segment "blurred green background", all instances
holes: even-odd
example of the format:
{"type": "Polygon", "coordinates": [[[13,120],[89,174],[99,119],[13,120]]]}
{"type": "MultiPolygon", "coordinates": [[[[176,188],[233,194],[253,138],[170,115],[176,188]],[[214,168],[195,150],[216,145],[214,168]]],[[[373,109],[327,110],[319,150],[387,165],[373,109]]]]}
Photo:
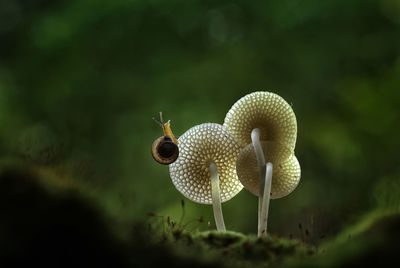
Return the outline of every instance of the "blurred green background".
{"type": "MultiPolygon", "coordinates": [[[[180,220],[181,214],[180,200],[185,198],[173,187],[167,167],[157,164],[149,153],[153,140],[162,135],[161,129],[150,119],[163,110],[165,120],[170,118],[173,132],[179,136],[191,127],[204,122],[222,123],[228,110],[239,98],[253,91],[265,90],[277,93],[292,105],[298,120],[298,135],[296,153],[302,168],[302,177],[298,188],[287,197],[271,201],[268,231],[274,234],[299,236],[298,223],[309,229],[313,240],[334,234],[344,226],[368,211],[377,207],[390,210],[400,210],[400,166],[398,161],[400,108],[400,0],[351,0],[319,1],[315,0],[235,1],[142,1],[118,0],[110,1],[88,0],[52,1],[46,0],[0,0],[0,154],[3,162],[24,161],[55,178],[58,184],[77,188],[95,199],[99,206],[117,222],[125,223],[148,220],[148,211],[180,220]]],[[[248,233],[256,233],[257,211],[257,198],[244,190],[223,206],[227,229],[248,233]]],[[[185,222],[203,216],[206,221],[200,228],[208,229],[207,222],[214,226],[211,206],[199,205],[185,199],[185,222]]]]}

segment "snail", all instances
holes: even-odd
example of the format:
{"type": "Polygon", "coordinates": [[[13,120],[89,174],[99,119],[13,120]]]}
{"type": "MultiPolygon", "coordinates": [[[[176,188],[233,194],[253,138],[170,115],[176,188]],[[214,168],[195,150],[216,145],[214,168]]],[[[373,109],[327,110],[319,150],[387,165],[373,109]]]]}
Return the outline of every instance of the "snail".
{"type": "Polygon", "coordinates": [[[162,113],[160,111],[160,121],[158,121],[154,118],[152,118],[156,123],[162,127],[164,134],[165,135],[158,138],[153,142],[151,151],[154,159],[159,163],[164,165],[168,165],[176,161],[179,155],[178,142],[171,130],[170,123],[170,119],[165,123],[163,122],[162,113]]]}

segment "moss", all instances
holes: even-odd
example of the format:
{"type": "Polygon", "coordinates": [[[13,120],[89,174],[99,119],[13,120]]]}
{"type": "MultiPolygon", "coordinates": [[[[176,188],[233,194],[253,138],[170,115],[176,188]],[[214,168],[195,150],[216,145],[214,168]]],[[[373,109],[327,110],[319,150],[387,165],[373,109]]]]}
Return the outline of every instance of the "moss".
{"type": "Polygon", "coordinates": [[[265,236],[259,239],[254,235],[246,235],[241,233],[229,231],[225,232],[214,231],[216,230],[199,232],[187,232],[183,230],[178,237],[167,233],[162,243],[171,250],[171,254],[179,258],[196,260],[199,262],[210,265],[217,265],[220,267],[261,267],[274,265],[278,265],[287,258],[302,258],[314,254],[316,251],[314,247],[307,245],[297,240],[291,240],[280,238],[276,236],[265,236]]]}
{"type": "Polygon", "coordinates": [[[323,244],[317,248],[297,240],[286,239],[268,235],[261,238],[254,236],[230,231],[226,232],[211,231],[197,232],[188,232],[184,229],[180,232],[179,236],[167,235],[168,239],[164,240],[163,245],[170,250],[170,254],[176,258],[190,260],[196,263],[201,263],[206,267],[215,265],[221,267],[332,267],[350,267],[381,263],[385,264],[398,263],[396,259],[397,253],[397,244],[400,239],[400,214],[390,214],[386,211],[374,211],[362,217],[359,221],[345,229],[335,238],[323,244]]]}
{"type": "Polygon", "coordinates": [[[387,211],[376,211],[370,213],[355,224],[347,229],[335,239],[323,245],[318,254],[304,262],[297,262],[287,263],[287,267],[365,267],[373,265],[386,266],[393,267],[400,263],[398,259],[398,243],[400,240],[400,214],[388,214],[387,211]]]}

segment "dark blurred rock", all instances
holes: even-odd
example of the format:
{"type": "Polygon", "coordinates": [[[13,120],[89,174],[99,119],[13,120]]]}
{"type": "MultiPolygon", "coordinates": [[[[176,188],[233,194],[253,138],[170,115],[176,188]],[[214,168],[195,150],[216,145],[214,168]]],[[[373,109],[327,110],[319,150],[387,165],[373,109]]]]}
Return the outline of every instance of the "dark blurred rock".
{"type": "Polygon", "coordinates": [[[15,168],[4,170],[0,174],[0,209],[1,213],[0,228],[0,266],[17,266],[64,267],[78,267],[82,266],[93,267],[118,267],[125,266],[123,251],[120,246],[112,236],[100,214],[84,199],[73,193],[68,192],[53,194],[42,187],[36,177],[28,171],[15,168]]]}
{"type": "Polygon", "coordinates": [[[137,223],[126,241],[122,241],[114,234],[109,229],[111,222],[107,221],[103,214],[86,198],[82,197],[76,190],[44,184],[42,179],[27,166],[16,166],[11,168],[0,168],[0,267],[121,267],[167,267],[172,266],[176,268],[183,267],[218,267],[215,261],[207,262],[197,256],[188,256],[183,251],[178,254],[173,244],[167,243],[155,243],[152,239],[152,235],[143,224],[137,223]]]}

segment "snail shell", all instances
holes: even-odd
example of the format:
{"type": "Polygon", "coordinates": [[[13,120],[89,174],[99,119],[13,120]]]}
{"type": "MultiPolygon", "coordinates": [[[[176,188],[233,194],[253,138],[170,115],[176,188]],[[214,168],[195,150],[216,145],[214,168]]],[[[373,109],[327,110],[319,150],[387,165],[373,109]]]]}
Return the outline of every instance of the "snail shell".
{"type": "Polygon", "coordinates": [[[159,163],[161,164],[168,165],[174,162],[175,162],[179,155],[179,150],[177,144],[175,144],[169,136],[161,136],[153,142],[152,149],[152,155],[155,160],[159,163]]]}

